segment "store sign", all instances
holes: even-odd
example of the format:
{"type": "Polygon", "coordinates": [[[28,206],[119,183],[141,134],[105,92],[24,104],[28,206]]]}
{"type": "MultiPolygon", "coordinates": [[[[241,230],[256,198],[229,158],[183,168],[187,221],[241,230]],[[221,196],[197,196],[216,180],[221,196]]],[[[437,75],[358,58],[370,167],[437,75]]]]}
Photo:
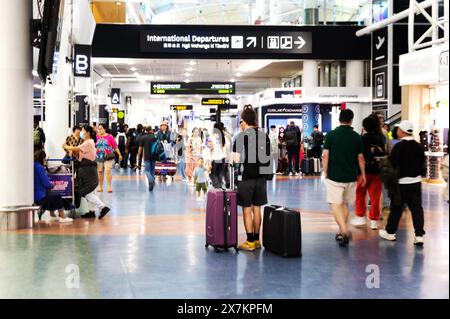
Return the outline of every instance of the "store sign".
{"type": "Polygon", "coordinates": [[[275,91],[275,97],[276,99],[281,98],[301,98],[302,96],[302,90],[287,90],[283,91],[275,91]]]}
{"type": "Polygon", "coordinates": [[[188,52],[197,53],[201,52],[216,53],[234,53],[238,52],[261,53],[274,53],[307,54],[312,53],[312,32],[305,32],[261,31],[254,27],[254,31],[240,31],[232,29],[201,32],[194,30],[190,31],[172,30],[144,30],[140,32],[140,46],[141,52],[159,52],[163,51],[170,52],[188,52]]]}
{"type": "Polygon", "coordinates": [[[111,104],[116,105],[121,104],[121,101],[120,88],[112,88],[111,91],[111,104]]]}
{"type": "Polygon", "coordinates": [[[151,94],[160,95],[158,94],[179,95],[216,94],[235,94],[235,83],[229,82],[188,82],[190,83],[182,82],[151,82],[151,94]]]}
{"type": "Polygon", "coordinates": [[[215,114],[216,113],[216,109],[214,108],[210,108],[210,114],[215,114]]]}
{"type": "Polygon", "coordinates": [[[91,46],[89,45],[82,45],[76,44],[74,47],[74,76],[77,77],[90,77],[91,63],[91,46]]]}
{"type": "Polygon", "coordinates": [[[204,105],[211,106],[215,106],[230,105],[230,100],[227,98],[203,98],[201,104],[204,105]]]}
{"type": "Polygon", "coordinates": [[[442,44],[438,46],[416,51],[416,52],[400,55],[399,62],[399,81],[401,86],[410,85],[432,85],[441,84],[449,80],[448,56],[449,48],[449,44],[442,44]]]}
{"type": "Polygon", "coordinates": [[[193,105],[171,105],[170,108],[172,111],[180,111],[189,110],[193,110],[193,105]]]}

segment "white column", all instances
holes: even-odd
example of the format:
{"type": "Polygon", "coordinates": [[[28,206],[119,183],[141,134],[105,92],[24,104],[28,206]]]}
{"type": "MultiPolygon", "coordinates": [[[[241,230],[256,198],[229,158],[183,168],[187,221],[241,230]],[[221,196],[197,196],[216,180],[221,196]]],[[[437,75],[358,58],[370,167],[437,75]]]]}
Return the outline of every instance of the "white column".
{"type": "Polygon", "coordinates": [[[72,53],[71,43],[69,41],[71,33],[71,5],[69,1],[65,1],[64,16],[62,24],[61,41],[57,69],[56,80],[54,84],[47,83],[45,96],[46,106],[44,127],[44,131],[46,135],[46,140],[45,149],[49,158],[62,158],[65,153],[61,147],[70,131],[69,124],[69,94],[71,87],[72,65],[66,62],[66,57],[71,57],[72,53]]]}
{"type": "Polygon", "coordinates": [[[0,106],[0,114],[2,114],[2,125],[0,125],[1,147],[3,154],[0,167],[0,207],[29,205],[33,204],[33,118],[32,57],[32,50],[30,45],[29,26],[32,10],[32,2],[28,0],[20,1],[2,1],[2,7],[0,11],[0,95],[2,99],[0,106]]]}
{"type": "Polygon", "coordinates": [[[45,95],[46,99],[46,104],[45,117],[44,130],[46,137],[45,150],[49,158],[62,158],[65,153],[61,146],[64,142],[69,132],[69,90],[63,88],[59,86],[46,85],[46,91],[45,95]]]}
{"type": "Polygon", "coordinates": [[[282,83],[281,78],[270,78],[270,88],[280,88],[282,87],[282,83]]]}
{"type": "MultiPolygon", "coordinates": [[[[444,19],[447,20],[448,20],[449,16],[449,0],[444,0],[444,19]]],[[[444,24],[444,37],[448,38],[449,36],[449,24],[448,22],[444,24]]]]}
{"type": "Polygon", "coordinates": [[[346,86],[349,87],[363,87],[364,85],[364,62],[362,61],[354,60],[350,60],[346,62],[346,86]]]}
{"type": "Polygon", "coordinates": [[[313,60],[307,60],[303,61],[303,70],[302,83],[302,87],[317,87],[319,86],[318,79],[318,62],[313,60]]]}

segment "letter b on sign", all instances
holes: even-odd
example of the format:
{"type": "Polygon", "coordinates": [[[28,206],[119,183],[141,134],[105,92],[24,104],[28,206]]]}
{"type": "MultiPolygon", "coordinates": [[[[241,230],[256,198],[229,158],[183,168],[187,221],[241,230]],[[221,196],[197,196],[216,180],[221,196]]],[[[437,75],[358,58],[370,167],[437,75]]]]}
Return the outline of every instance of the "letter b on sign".
{"type": "Polygon", "coordinates": [[[89,45],[75,45],[74,54],[74,75],[78,77],[90,77],[91,52],[91,46],[89,45]]]}

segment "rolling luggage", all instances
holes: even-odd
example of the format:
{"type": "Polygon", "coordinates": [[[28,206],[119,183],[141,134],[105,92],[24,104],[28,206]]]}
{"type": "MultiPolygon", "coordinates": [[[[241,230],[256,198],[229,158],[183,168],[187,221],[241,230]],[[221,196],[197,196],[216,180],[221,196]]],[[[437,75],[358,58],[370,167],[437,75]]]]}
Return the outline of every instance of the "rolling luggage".
{"type": "Polygon", "coordinates": [[[302,239],[301,236],[301,220],[300,213],[280,206],[272,205],[265,207],[263,221],[263,245],[265,249],[278,255],[285,257],[302,257],[301,248],[302,239]]]}
{"type": "MultiPolygon", "coordinates": [[[[237,197],[237,193],[234,189],[234,179],[230,177],[230,186],[231,190],[227,190],[213,189],[207,192],[206,227],[206,242],[205,247],[213,246],[215,251],[218,252],[222,249],[227,250],[232,247],[238,252],[238,220],[237,197]]],[[[232,166],[230,170],[230,175],[234,176],[234,170],[232,166]]]]}
{"type": "Polygon", "coordinates": [[[301,163],[301,172],[305,175],[312,175],[314,172],[314,160],[311,158],[304,158],[301,163]]]}
{"type": "Polygon", "coordinates": [[[155,175],[158,176],[173,176],[176,174],[176,170],[177,171],[175,162],[169,161],[165,161],[167,162],[156,162],[155,167],[155,175]]]}
{"type": "Polygon", "coordinates": [[[322,164],[319,158],[313,158],[313,162],[314,172],[315,175],[320,175],[322,170],[322,166],[321,166],[322,164]]]}

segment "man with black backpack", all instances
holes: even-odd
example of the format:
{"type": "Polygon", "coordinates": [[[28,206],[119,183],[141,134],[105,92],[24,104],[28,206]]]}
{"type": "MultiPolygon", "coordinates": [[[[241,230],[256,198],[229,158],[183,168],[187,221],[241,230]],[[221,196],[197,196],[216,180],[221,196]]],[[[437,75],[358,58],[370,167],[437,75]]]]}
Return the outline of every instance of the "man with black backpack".
{"type": "MultiPolygon", "coordinates": [[[[116,137],[116,142],[120,151],[121,154],[126,154],[126,147],[127,135],[126,137],[124,126],[120,125],[122,126],[119,126],[118,133],[116,137]]],[[[122,157],[124,158],[120,162],[119,164],[121,168],[127,168],[127,157],[125,156],[122,157]]]]}
{"type": "Polygon", "coordinates": [[[322,146],[324,142],[324,136],[322,132],[319,129],[318,125],[315,125],[314,128],[313,132],[311,133],[312,145],[311,154],[312,152],[312,157],[317,158],[321,158],[322,154],[322,146]]]}
{"type": "Polygon", "coordinates": [[[301,132],[299,127],[295,125],[295,121],[291,121],[289,126],[287,128],[285,134],[285,140],[287,152],[288,152],[289,168],[290,175],[298,175],[300,171],[300,156],[301,136],[301,132]],[[293,166],[293,160],[295,163],[295,169],[293,166]]]}
{"type": "Polygon", "coordinates": [[[147,134],[142,135],[140,139],[139,147],[138,152],[138,159],[141,160],[142,158],[142,153],[144,153],[144,157],[145,171],[148,181],[149,187],[149,191],[152,192],[155,184],[155,166],[156,160],[155,156],[157,156],[156,152],[159,144],[157,139],[150,125],[145,129],[147,134]]]}

